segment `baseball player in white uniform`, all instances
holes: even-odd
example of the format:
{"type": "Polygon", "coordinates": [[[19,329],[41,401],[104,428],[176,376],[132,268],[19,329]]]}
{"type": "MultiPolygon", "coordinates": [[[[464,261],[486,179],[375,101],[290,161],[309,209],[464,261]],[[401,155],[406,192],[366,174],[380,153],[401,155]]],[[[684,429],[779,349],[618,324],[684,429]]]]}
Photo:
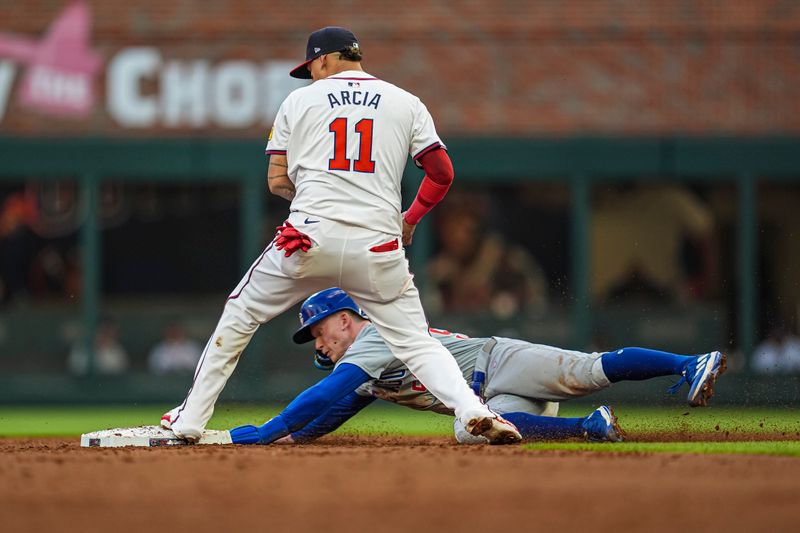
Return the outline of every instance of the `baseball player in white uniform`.
{"type": "Polygon", "coordinates": [[[280,106],[265,152],[270,156],[268,175],[269,191],[290,200],[290,215],[273,240],[248,271],[228,299],[219,322],[197,366],[194,381],[183,403],[162,417],[162,424],[188,440],[198,439],[213,412],[215,402],[257,328],[313,292],[335,284],[345,289],[367,314],[393,354],[462,421],[469,432],[499,443],[515,443],[522,439],[514,425],[497,416],[472,393],[453,358],[431,335],[402,247],[411,243],[416,224],[446,193],[453,179],[452,165],[425,106],[416,96],[362,71],[360,46],[355,36],[345,28],[327,27],[310,34],[305,62],[290,72],[293,77],[314,79],[313,84],[293,91],[280,106]],[[427,173],[413,203],[406,212],[401,212],[401,180],[408,155],[427,173]]]}
{"type": "MultiPolygon", "coordinates": [[[[704,406],[712,395],[714,382],[725,370],[725,355],[717,352],[695,355],[681,355],[644,348],[626,348],[604,353],[586,353],[500,337],[472,338],[448,331],[431,329],[432,334],[448,351],[461,369],[463,378],[492,409],[516,425],[525,439],[554,439],[581,437],[596,441],[621,441],[623,433],[610,407],[603,405],[585,417],[565,418],[556,416],[560,401],[585,396],[609,387],[615,382],[673,375],[682,376],[671,391],[676,392],[684,382],[689,384],[688,404],[692,407],[704,406]]],[[[232,443],[265,444],[277,441],[306,442],[331,432],[377,398],[416,409],[452,415],[452,411],[427,390],[408,367],[394,357],[375,328],[346,292],[338,288],[330,288],[310,296],[301,307],[301,327],[294,335],[295,342],[315,341],[317,367],[333,371],[330,375],[301,394],[279,415],[260,426],[241,426],[231,430],[232,443]],[[291,429],[291,437],[284,436],[286,426],[291,429]]],[[[487,442],[483,437],[471,435],[457,418],[454,427],[457,440],[463,443],[487,442]]]]}

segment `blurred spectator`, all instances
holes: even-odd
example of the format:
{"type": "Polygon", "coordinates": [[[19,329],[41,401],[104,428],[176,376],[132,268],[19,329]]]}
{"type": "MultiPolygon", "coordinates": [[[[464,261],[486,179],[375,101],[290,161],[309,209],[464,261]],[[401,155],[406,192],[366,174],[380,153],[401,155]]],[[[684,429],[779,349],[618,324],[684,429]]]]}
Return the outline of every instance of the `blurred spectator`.
{"type": "Polygon", "coordinates": [[[772,328],[767,338],[757,345],[754,351],[751,365],[754,371],[763,374],[784,374],[800,372],[800,338],[790,332],[784,324],[780,324],[772,328]]]}
{"type": "Polygon", "coordinates": [[[598,191],[591,221],[592,278],[591,289],[593,300],[600,302],[618,298],[672,301],[679,300],[699,300],[707,297],[713,292],[718,260],[713,217],[709,209],[684,187],[672,184],[650,185],[637,184],[625,187],[598,191]]]}
{"type": "Polygon", "coordinates": [[[428,270],[431,287],[428,293],[437,300],[430,303],[432,308],[450,312],[490,312],[499,318],[507,318],[521,311],[537,313],[545,310],[547,303],[547,284],[543,273],[536,261],[524,248],[506,241],[503,236],[487,230],[484,211],[473,202],[454,197],[448,198],[450,206],[456,205],[437,214],[437,233],[441,251],[429,263],[428,270]]]}
{"type": "Polygon", "coordinates": [[[161,375],[171,373],[186,373],[194,371],[202,352],[202,345],[194,339],[188,337],[183,327],[177,323],[171,323],[165,330],[163,339],[156,344],[151,351],[148,358],[148,368],[154,374],[161,375]]]}
{"type": "Polygon", "coordinates": [[[10,300],[15,293],[26,291],[27,284],[28,266],[32,256],[35,252],[35,236],[31,228],[35,225],[39,212],[35,196],[25,191],[18,191],[8,195],[0,205],[0,303],[10,300]]]}
{"type": "Polygon", "coordinates": [[[759,282],[763,292],[758,296],[764,300],[764,308],[774,310],[774,314],[787,324],[800,323],[800,284],[798,280],[800,265],[800,212],[797,208],[800,203],[800,188],[795,184],[765,184],[759,188],[759,223],[758,246],[763,257],[762,262],[759,266],[761,278],[759,282]]]}
{"type": "Polygon", "coordinates": [[[38,299],[56,296],[73,296],[79,294],[81,289],[81,275],[79,259],[79,252],[75,246],[62,247],[52,243],[48,243],[42,247],[31,263],[29,273],[29,284],[31,296],[38,299]]]}
{"type": "MultiPolygon", "coordinates": [[[[109,319],[104,319],[98,326],[95,334],[94,355],[94,371],[99,374],[122,374],[129,368],[129,358],[127,352],[118,340],[118,328],[115,322],[109,319]]],[[[82,341],[78,340],[71,348],[67,362],[69,371],[75,375],[86,375],[89,370],[89,357],[82,341]]]]}
{"type": "Polygon", "coordinates": [[[52,186],[47,188],[28,183],[23,190],[12,190],[0,203],[0,302],[7,302],[13,299],[27,296],[37,299],[54,297],[73,296],[80,291],[80,269],[77,250],[75,246],[74,199],[70,194],[60,194],[71,187],[52,186]]]}

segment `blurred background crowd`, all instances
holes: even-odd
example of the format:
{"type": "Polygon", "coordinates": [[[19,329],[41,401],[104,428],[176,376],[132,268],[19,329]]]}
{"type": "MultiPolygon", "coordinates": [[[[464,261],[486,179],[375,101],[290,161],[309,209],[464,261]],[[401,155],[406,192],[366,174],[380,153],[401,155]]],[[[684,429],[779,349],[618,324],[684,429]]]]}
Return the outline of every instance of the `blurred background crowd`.
{"type": "MultiPolygon", "coordinates": [[[[625,318],[625,308],[644,313],[660,309],[679,315],[691,307],[709,309],[714,317],[717,339],[734,339],[736,257],[732,244],[736,230],[735,195],[729,185],[703,186],[627,183],[593,189],[590,218],[590,304],[594,312],[625,318]]],[[[443,323],[471,314],[505,326],[521,319],[533,322],[565,315],[573,300],[570,282],[569,190],[559,184],[494,187],[489,184],[456,188],[432,215],[433,246],[422,271],[416,272],[430,316],[443,323]]],[[[146,301],[158,307],[160,300],[216,299],[225,294],[241,275],[236,246],[238,198],[234,187],[159,186],[133,187],[118,183],[104,185],[101,197],[102,247],[102,293],[109,302],[146,301]]],[[[67,182],[10,184],[0,188],[3,200],[0,216],[0,276],[1,312],[23,309],[35,320],[37,308],[71,307],[80,299],[82,273],[78,239],[79,215],[74,183],[67,182]]],[[[754,372],[800,372],[800,340],[796,337],[800,294],[796,274],[800,257],[798,242],[800,191],[793,187],[764,187],[759,202],[758,334],[760,341],[750,361],[754,372]]],[[[150,351],[129,355],[119,342],[118,319],[103,316],[98,323],[97,343],[115,354],[98,358],[98,371],[113,373],[145,368],[158,373],[175,370],[191,372],[202,348],[196,341],[175,350],[174,362],[158,348],[187,338],[181,315],[190,315],[191,308],[170,318],[150,351]]],[[[77,374],[87,371],[85,360],[65,347],[78,340],[76,328],[65,328],[60,336],[69,357],[64,366],[77,374]]],[[[285,206],[273,200],[261,234],[266,244],[285,213],[285,206]]],[[[592,348],[612,349],[607,331],[593,330],[592,348]]],[[[196,327],[191,335],[204,341],[208,330],[196,327]]],[[[703,335],[694,340],[702,350],[703,335]]]]}
{"type": "MultiPolygon", "coordinates": [[[[729,350],[735,371],[753,375],[800,374],[800,136],[800,4],[778,0],[673,2],[590,0],[507,2],[411,1],[388,17],[388,3],[359,1],[265,6],[261,2],[221,0],[210,4],[190,1],[121,3],[88,1],[0,2],[0,376],[190,375],[226,296],[288,211],[286,202],[267,193],[262,173],[208,171],[203,162],[216,148],[265,171],[262,149],[275,107],[293,87],[286,67],[300,61],[308,32],[329,23],[350,27],[361,40],[368,72],[413,91],[427,104],[453,157],[457,182],[422,227],[411,260],[431,323],[475,335],[506,334],[573,348],[603,350],[634,344],[688,351],[729,350]],[[99,175],[92,165],[108,143],[138,165],[99,175]],[[175,161],[186,155],[207,174],[197,181],[175,161]],[[65,44],[47,56],[19,52],[51,47],[60,37],[65,44]],[[47,161],[54,156],[71,164],[54,170],[47,161]],[[87,183],[97,183],[94,197],[85,195],[87,183]],[[87,284],[97,287],[87,309],[87,284]]],[[[287,340],[296,320],[292,311],[258,336],[249,352],[255,371],[288,379],[308,370],[287,340]]],[[[414,194],[420,176],[409,168],[405,194],[414,194]]]]}

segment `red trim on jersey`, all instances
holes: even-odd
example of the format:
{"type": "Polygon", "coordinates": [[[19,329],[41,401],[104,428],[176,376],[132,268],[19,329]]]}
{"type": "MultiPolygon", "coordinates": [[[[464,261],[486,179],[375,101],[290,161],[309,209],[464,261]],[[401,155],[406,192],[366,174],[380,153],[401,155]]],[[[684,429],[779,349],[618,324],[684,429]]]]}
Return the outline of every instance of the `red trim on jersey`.
{"type": "Polygon", "coordinates": [[[446,149],[441,143],[437,141],[423,149],[411,158],[416,161],[420,159],[424,155],[429,152],[438,148],[446,149]]]}
{"type": "Polygon", "coordinates": [[[278,150],[272,149],[274,150],[265,150],[265,154],[270,155],[286,155],[288,151],[284,150],[278,150]]]}
{"type": "Polygon", "coordinates": [[[341,80],[354,81],[379,81],[379,79],[374,77],[361,78],[355,77],[329,77],[325,79],[329,79],[341,80]]]}

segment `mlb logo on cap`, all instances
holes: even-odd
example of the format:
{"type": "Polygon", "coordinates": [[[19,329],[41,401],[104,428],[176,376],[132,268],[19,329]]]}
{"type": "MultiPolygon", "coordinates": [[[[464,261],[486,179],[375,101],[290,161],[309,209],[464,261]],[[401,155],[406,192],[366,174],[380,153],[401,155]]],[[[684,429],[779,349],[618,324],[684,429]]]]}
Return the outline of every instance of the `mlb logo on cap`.
{"type": "Polygon", "coordinates": [[[351,31],[341,27],[332,26],[323,28],[312,33],[309,37],[307,45],[305,61],[290,72],[290,76],[302,79],[311,79],[311,75],[307,67],[310,62],[322,55],[343,50],[349,48],[359,48],[359,44],[357,38],[351,31]]]}

